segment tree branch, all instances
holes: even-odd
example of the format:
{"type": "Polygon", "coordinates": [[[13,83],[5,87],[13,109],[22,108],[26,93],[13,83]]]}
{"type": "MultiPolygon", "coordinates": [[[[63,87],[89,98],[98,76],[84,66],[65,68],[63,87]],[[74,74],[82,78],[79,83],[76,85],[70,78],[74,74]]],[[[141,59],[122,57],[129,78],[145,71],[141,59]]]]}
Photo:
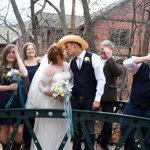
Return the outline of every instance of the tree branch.
{"type": "MultiPolygon", "coordinates": [[[[46,3],[46,0],[44,0],[44,4],[40,6],[42,6],[42,8],[40,10],[35,13],[35,17],[36,16],[42,12],[45,7],[46,3]]],[[[38,1],[39,0],[37,0],[37,1],[38,1]]]]}

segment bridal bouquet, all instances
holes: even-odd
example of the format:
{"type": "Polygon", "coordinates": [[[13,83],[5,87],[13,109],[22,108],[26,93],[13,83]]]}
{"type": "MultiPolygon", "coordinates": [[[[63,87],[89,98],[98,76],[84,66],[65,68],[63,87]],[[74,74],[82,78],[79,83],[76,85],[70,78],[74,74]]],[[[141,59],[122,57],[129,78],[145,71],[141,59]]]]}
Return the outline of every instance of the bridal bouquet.
{"type": "Polygon", "coordinates": [[[6,75],[6,79],[11,82],[16,83],[18,79],[20,79],[22,76],[21,72],[19,70],[15,69],[11,69],[6,75]]]}
{"type": "Polygon", "coordinates": [[[62,80],[59,82],[53,83],[51,87],[51,91],[52,95],[54,98],[58,98],[62,97],[63,98],[67,92],[71,92],[72,91],[72,87],[73,87],[69,82],[68,80],[62,80]]]}

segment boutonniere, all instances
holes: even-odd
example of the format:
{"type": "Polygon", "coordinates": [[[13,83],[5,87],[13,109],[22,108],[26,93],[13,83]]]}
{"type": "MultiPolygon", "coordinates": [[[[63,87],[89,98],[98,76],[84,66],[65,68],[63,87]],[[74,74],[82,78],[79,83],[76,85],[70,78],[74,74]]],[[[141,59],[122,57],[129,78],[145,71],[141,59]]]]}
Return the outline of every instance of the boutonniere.
{"type": "Polygon", "coordinates": [[[90,63],[90,58],[89,57],[85,57],[84,60],[85,63],[90,63]]]}

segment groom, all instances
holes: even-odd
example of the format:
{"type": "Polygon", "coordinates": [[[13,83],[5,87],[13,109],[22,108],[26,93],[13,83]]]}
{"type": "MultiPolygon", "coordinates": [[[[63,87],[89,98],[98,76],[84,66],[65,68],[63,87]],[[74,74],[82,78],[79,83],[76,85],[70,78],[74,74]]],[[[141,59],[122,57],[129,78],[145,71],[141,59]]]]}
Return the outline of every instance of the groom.
{"type": "MultiPolygon", "coordinates": [[[[66,49],[69,56],[75,56],[70,62],[70,67],[73,74],[73,78],[74,84],[72,91],[72,96],[70,100],[71,101],[72,109],[85,110],[98,110],[100,106],[100,100],[104,90],[105,79],[103,71],[103,64],[102,64],[98,55],[90,52],[86,52],[88,51],[84,50],[88,48],[88,44],[84,39],[79,36],[75,35],[66,35],[58,41],[59,45],[66,49]]],[[[81,126],[79,121],[74,121],[73,123],[74,129],[73,146],[73,150],[81,150],[81,145],[82,131],[81,126]]],[[[94,150],[94,146],[95,132],[94,127],[95,129],[95,121],[90,120],[86,120],[85,124],[89,133],[93,146],[93,150],[94,150]]],[[[85,145],[85,150],[89,150],[87,143],[85,145]]]]}

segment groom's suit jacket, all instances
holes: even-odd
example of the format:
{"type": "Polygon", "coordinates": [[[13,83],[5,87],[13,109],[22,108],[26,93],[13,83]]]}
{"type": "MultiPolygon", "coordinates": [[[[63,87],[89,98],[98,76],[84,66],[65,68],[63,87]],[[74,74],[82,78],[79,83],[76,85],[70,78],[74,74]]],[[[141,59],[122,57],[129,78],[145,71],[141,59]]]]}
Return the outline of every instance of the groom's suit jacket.
{"type": "Polygon", "coordinates": [[[82,97],[84,97],[86,99],[93,99],[94,101],[96,90],[96,88],[97,82],[95,78],[94,70],[92,66],[92,53],[88,52],[85,53],[85,54],[81,68],[79,69],[76,62],[77,57],[73,58],[70,65],[71,69],[73,73],[74,79],[74,85],[72,91],[72,95],[77,98],[82,97]],[[90,61],[85,61],[85,56],[87,58],[88,56],[89,60],[90,61]]]}

